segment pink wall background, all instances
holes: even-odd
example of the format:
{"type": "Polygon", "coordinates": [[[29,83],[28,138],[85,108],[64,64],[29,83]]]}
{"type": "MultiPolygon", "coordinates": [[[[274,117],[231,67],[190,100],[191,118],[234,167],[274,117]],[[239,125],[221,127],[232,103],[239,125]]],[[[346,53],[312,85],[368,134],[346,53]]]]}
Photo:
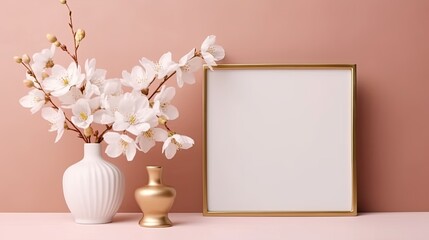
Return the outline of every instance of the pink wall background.
{"type": "MultiPolygon", "coordinates": [[[[95,56],[99,67],[107,69],[109,77],[119,76],[123,69],[130,70],[143,55],[154,60],[167,51],[172,51],[176,61],[193,47],[198,47],[207,35],[215,33],[228,54],[223,63],[356,63],[358,67],[358,112],[357,134],[358,199],[359,211],[429,211],[429,126],[429,78],[426,70],[429,60],[429,2],[424,0],[370,0],[352,1],[334,0],[282,1],[270,0],[262,1],[198,0],[86,1],[69,0],[74,12],[76,26],[86,29],[87,34],[80,51],[80,60],[95,56]]],[[[24,53],[32,54],[48,46],[45,33],[53,33],[68,44],[70,38],[67,26],[67,11],[57,1],[3,0],[0,12],[0,58],[2,91],[0,95],[1,125],[0,152],[0,212],[15,212],[68,211],[63,198],[61,184],[63,171],[82,157],[82,142],[69,133],[57,144],[53,143],[56,134],[48,133],[48,124],[37,114],[33,116],[18,104],[18,99],[28,91],[22,85],[23,70],[12,61],[12,56],[24,53]]],[[[201,108],[202,104],[202,72],[198,72],[198,84],[179,89],[175,102],[181,113],[179,120],[171,123],[172,127],[193,137],[197,141],[194,148],[181,152],[172,160],[166,160],[161,154],[160,145],[148,155],[140,153],[132,163],[123,158],[111,159],[126,175],[126,196],[120,212],[139,211],[133,199],[133,190],[146,183],[145,166],[151,164],[165,165],[165,182],[177,188],[178,194],[173,212],[200,212],[202,208],[202,176],[201,172],[202,138],[201,108]]],[[[61,57],[56,61],[66,66],[65,57],[61,57]]]]}

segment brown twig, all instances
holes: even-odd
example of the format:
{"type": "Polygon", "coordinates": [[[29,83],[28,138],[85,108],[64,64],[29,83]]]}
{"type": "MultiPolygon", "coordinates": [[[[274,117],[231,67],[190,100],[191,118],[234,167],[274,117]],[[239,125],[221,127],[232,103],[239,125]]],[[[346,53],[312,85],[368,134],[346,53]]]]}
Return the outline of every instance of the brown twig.
{"type": "Polygon", "coordinates": [[[103,141],[103,137],[105,133],[109,130],[111,130],[113,125],[105,125],[106,127],[106,129],[97,137],[95,141],[98,143],[102,143],[100,142],[103,141]]]}
{"type": "Polygon", "coordinates": [[[169,132],[173,132],[167,125],[167,123],[165,123],[164,126],[169,132]]]}
{"type": "Polygon", "coordinates": [[[78,64],[78,57],[77,53],[78,47],[75,36],[76,36],[76,33],[73,26],[72,12],[70,7],[69,6],[67,2],[65,4],[69,12],[69,26],[71,30],[73,36],[74,54],[74,58],[69,52],[69,54],[74,60],[76,64],[77,66],[78,64]]]}
{"type": "MultiPolygon", "coordinates": [[[[176,74],[177,71],[174,71],[173,73],[168,76],[164,77],[164,79],[158,86],[148,99],[151,100],[153,97],[158,91],[167,81],[169,79],[175,74],[176,74]]],[[[197,51],[191,59],[190,57],[190,60],[196,57],[200,57],[197,51]]],[[[151,82],[148,87],[155,81],[155,77],[151,82]]]]}
{"type": "Polygon", "coordinates": [[[167,81],[168,80],[177,72],[175,70],[173,73],[168,76],[164,77],[164,79],[158,86],[148,99],[151,100],[153,97],[159,90],[167,81]]]}

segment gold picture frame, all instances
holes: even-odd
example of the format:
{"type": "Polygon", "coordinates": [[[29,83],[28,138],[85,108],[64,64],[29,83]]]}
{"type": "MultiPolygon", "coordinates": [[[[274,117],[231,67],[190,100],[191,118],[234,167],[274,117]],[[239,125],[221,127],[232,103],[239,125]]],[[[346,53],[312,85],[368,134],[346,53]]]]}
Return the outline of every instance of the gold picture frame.
{"type": "MultiPolygon", "coordinates": [[[[203,103],[204,138],[203,149],[203,216],[357,216],[357,206],[355,129],[356,109],[356,64],[224,64],[213,67],[213,72],[205,65],[204,70],[203,103]],[[236,115],[235,110],[242,107],[252,111],[252,107],[244,107],[243,101],[224,110],[225,106],[230,106],[231,101],[241,97],[247,98],[267,89],[283,96],[283,88],[298,102],[306,104],[295,108],[293,103],[288,103],[289,108],[300,114],[311,116],[316,112],[306,108],[314,103],[320,117],[319,121],[328,123],[325,131],[314,135],[325,137],[332,131],[332,144],[323,142],[309,144],[318,150],[308,158],[311,163],[320,164],[322,154],[333,167],[336,160],[341,167],[337,177],[320,174],[313,166],[308,172],[308,164],[297,172],[310,175],[293,179],[305,180],[303,185],[300,181],[294,183],[288,182],[288,187],[282,188],[282,183],[271,184],[274,178],[269,174],[273,169],[282,174],[282,169],[261,161],[268,161],[274,158],[281,165],[290,160],[276,158],[281,154],[275,153],[266,158],[264,150],[255,155],[262,156],[253,160],[253,153],[247,153],[248,160],[237,157],[229,159],[229,152],[234,156],[240,154],[241,140],[236,136],[242,134],[248,137],[242,141],[251,141],[245,127],[234,136],[235,128],[242,129],[241,124],[249,119],[240,119],[241,110],[236,115]],[[342,126],[343,133],[330,123],[329,115],[333,115],[332,120],[342,126]],[[252,177],[271,180],[270,184],[255,182],[252,177]],[[264,86],[264,84],[280,84],[277,88],[264,86]],[[315,189],[314,193],[304,188],[313,185],[315,189]],[[247,179],[255,185],[239,182],[243,179],[247,179]],[[326,112],[322,104],[325,100],[328,105],[326,112]],[[248,170],[248,165],[255,164],[255,169],[248,170]],[[281,196],[280,200],[272,200],[272,196],[281,196]],[[307,197],[300,202],[300,194],[307,197]],[[289,191],[295,194],[287,195],[284,191],[289,191]],[[247,178],[240,176],[249,172],[247,178]],[[225,140],[221,138],[222,134],[227,135],[225,140]],[[297,84],[297,90],[290,89],[297,84]],[[252,83],[243,85],[241,81],[252,83]],[[228,164],[235,165],[230,170],[228,164]],[[339,113],[335,112],[336,108],[340,109],[339,113]],[[318,95],[314,99],[310,99],[314,95],[318,95]],[[217,128],[225,128],[225,132],[217,128]],[[326,185],[317,186],[321,182],[326,185]],[[271,190],[264,189],[268,185],[271,190]],[[253,185],[260,188],[252,189],[253,185]],[[237,184],[230,182],[237,180],[237,184]],[[295,184],[302,184],[301,188],[295,184]],[[325,149],[334,149],[329,152],[325,149]],[[304,96],[299,95],[300,90],[304,96]],[[325,183],[323,177],[327,178],[325,183]]],[[[267,104],[279,104],[279,109],[284,102],[268,94],[264,96],[270,99],[267,104]]],[[[313,138],[312,131],[307,131],[307,137],[301,137],[305,143],[310,142],[313,138]]],[[[311,121],[309,116],[309,123],[315,130],[324,129],[311,121]]],[[[305,164],[298,156],[292,164],[305,164]]],[[[247,113],[247,117],[260,114],[255,106],[254,113],[247,113]]],[[[248,149],[242,147],[243,152],[255,151],[255,147],[248,149]]],[[[273,113],[274,126],[278,120],[273,113]]],[[[293,176],[291,168],[287,168],[289,174],[293,176]]],[[[284,141],[295,143],[293,139],[284,141]]],[[[294,131],[294,125],[288,129],[294,131]]]]}

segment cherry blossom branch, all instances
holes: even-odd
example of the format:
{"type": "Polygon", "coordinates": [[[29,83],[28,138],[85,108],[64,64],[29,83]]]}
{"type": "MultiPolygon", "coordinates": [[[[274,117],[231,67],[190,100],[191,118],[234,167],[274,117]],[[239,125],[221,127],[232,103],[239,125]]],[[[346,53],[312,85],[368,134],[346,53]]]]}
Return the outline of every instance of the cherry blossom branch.
{"type": "Polygon", "coordinates": [[[167,125],[167,123],[164,123],[164,127],[170,132],[175,132],[171,130],[167,125]]]}
{"type": "MultiPolygon", "coordinates": [[[[29,71],[29,74],[34,78],[36,83],[40,86],[40,90],[45,94],[45,100],[46,100],[51,103],[52,107],[55,109],[59,109],[59,107],[54,103],[50,97],[50,96],[43,88],[43,87],[40,82],[37,78],[32,68],[24,63],[20,63],[29,71]]],[[[84,141],[88,143],[88,140],[77,127],[67,116],[64,112],[64,116],[68,123],[69,122],[73,127],[73,132],[74,131],[79,133],[79,137],[81,137],[84,141]]],[[[68,130],[72,130],[72,129],[68,128],[68,130]]]]}
{"type": "Polygon", "coordinates": [[[73,37],[74,52],[74,56],[73,56],[66,50],[73,59],[75,62],[77,66],[78,64],[78,56],[77,54],[79,46],[78,45],[76,39],[76,33],[73,26],[72,12],[70,7],[69,6],[67,2],[65,4],[69,12],[69,26],[71,30],[73,37]]]}
{"type": "Polygon", "coordinates": [[[147,87],[148,88],[151,86],[156,79],[156,75],[152,80],[147,87]]]}
{"type": "MultiPolygon", "coordinates": [[[[167,75],[164,79],[158,86],[148,99],[151,100],[154,96],[159,90],[167,81],[168,80],[174,75],[175,75],[177,71],[174,71],[173,73],[168,76],[167,75]]],[[[188,59],[190,60],[196,57],[201,57],[199,51],[197,51],[192,58],[188,59]]],[[[155,81],[155,77],[151,82],[148,87],[149,89],[149,86],[155,81]]]]}
{"type": "Polygon", "coordinates": [[[158,86],[148,99],[149,100],[151,100],[154,96],[159,90],[167,81],[168,80],[177,72],[175,70],[173,73],[168,76],[164,77],[164,79],[158,86]]]}
{"type": "Polygon", "coordinates": [[[59,47],[68,54],[73,60],[76,64],[78,64],[77,59],[77,57],[76,57],[69,52],[66,46],[66,45],[63,44],[59,47]]]}

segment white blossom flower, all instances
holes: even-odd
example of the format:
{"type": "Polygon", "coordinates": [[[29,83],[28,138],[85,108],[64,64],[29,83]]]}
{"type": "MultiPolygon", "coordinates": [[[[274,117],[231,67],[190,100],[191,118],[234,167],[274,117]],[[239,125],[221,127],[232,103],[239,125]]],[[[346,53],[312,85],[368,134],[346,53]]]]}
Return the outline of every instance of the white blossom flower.
{"type": "Polygon", "coordinates": [[[193,73],[197,71],[202,65],[202,59],[198,57],[194,57],[195,53],[195,49],[192,49],[191,51],[180,59],[179,62],[177,70],[177,83],[180,88],[183,87],[184,83],[190,84],[194,84],[195,82],[195,77],[193,73]]]}
{"type": "Polygon", "coordinates": [[[130,73],[126,71],[122,71],[122,81],[121,79],[122,84],[128,87],[132,87],[134,91],[140,91],[147,88],[152,80],[154,79],[155,73],[154,69],[150,67],[150,68],[146,69],[140,66],[135,66],[130,73]]]}
{"type": "Polygon", "coordinates": [[[154,110],[150,108],[148,99],[142,95],[134,95],[130,93],[125,93],[119,103],[118,110],[114,113],[115,119],[113,126],[113,130],[118,131],[123,131],[125,130],[137,136],[142,132],[148,130],[157,124],[157,119],[154,110]]]}
{"type": "Polygon", "coordinates": [[[94,122],[101,124],[109,124],[114,123],[115,119],[115,112],[118,111],[119,103],[123,97],[121,85],[120,81],[115,79],[106,80],[104,84],[102,89],[102,93],[99,98],[100,102],[100,109],[94,112],[94,122]]]}
{"type": "Polygon", "coordinates": [[[22,106],[26,108],[30,108],[31,113],[33,114],[40,110],[42,108],[46,101],[45,98],[45,93],[42,91],[37,89],[33,89],[25,96],[20,99],[19,102],[22,106]]]}
{"type": "Polygon", "coordinates": [[[207,64],[210,69],[213,70],[211,66],[217,66],[216,61],[222,60],[225,56],[225,52],[223,48],[219,45],[215,45],[216,36],[212,35],[209,35],[204,41],[201,46],[201,54],[203,58],[207,64]]]}
{"type": "Polygon", "coordinates": [[[125,154],[128,161],[134,160],[133,159],[136,153],[136,149],[137,147],[135,141],[128,136],[123,134],[122,135],[118,133],[114,132],[107,132],[103,137],[105,141],[108,145],[105,151],[108,156],[114,158],[118,157],[122,154],[125,154]]]}
{"type": "Polygon", "coordinates": [[[172,60],[172,56],[171,52],[167,52],[161,56],[158,62],[156,63],[146,58],[142,58],[140,61],[141,65],[145,67],[145,69],[153,69],[153,70],[156,74],[158,79],[161,79],[168,75],[169,75],[174,72],[177,68],[178,67],[177,63],[173,62],[172,60]]]}
{"type": "Polygon", "coordinates": [[[84,99],[80,99],[73,105],[72,110],[73,116],[71,117],[71,121],[77,126],[84,129],[89,127],[90,125],[93,121],[93,117],[92,113],[88,100],[84,99]]]}
{"type": "Polygon", "coordinates": [[[183,149],[188,149],[194,145],[194,140],[189,137],[183,135],[175,134],[171,136],[167,138],[167,139],[164,143],[162,148],[162,152],[165,153],[166,158],[169,159],[173,158],[178,150],[183,149]]]}
{"type": "Polygon", "coordinates": [[[173,120],[178,118],[179,117],[179,113],[177,108],[171,104],[171,101],[175,95],[175,88],[173,87],[168,87],[166,88],[164,84],[161,89],[159,93],[155,96],[154,101],[155,103],[153,108],[154,108],[156,112],[162,116],[165,116],[167,120],[173,120]]]}
{"type": "Polygon", "coordinates": [[[55,53],[56,46],[53,43],[50,48],[51,49],[44,49],[40,52],[34,54],[33,57],[33,62],[32,66],[33,70],[38,70],[40,71],[46,68],[51,68],[54,66],[53,57],[55,53]]]}
{"type": "Polygon", "coordinates": [[[89,98],[92,94],[100,95],[100,89],[104,83],[105,82],[105,78],[107,71],[103,69],[96,69],[96,60],[94,59],[87,59],[85,62],[86,84],[85,91],[89,98]]]}
{"type": "Polygon", "coordinates": [[[62,136],[64,132],[65,116],[62,110],[60,109],[56,110],[50,107],[47,107],[42,109],[42,116],[43,118],[51,123],[51,127],[49,130],[50,132],[55,131],[57,131],[57,135],[55,141],[55,143],[59,141],[62,136]]]}
{"type": "Polygon", "coordinates": [[[42,83],[44,88],[51,92],[53,96],[57,97],[65,95],[70,89],[73,85],[74,86],[80,87],[86,75],[81,74],[80,67],[77,67],[74,62],[69,65],[67,69],[59,65],[55,65],[52,69],[52,73],[50,77],[46,79],[42,83]]]}
{"type": "Polygon", "coordinates": [[[115,113],[118,109],[120,100],[122,99],[122,95],[115,96],[111,95],[111,96],[106,95],[102,95],[100,98],[101,109],[98,110],[94,112],[94,121],[95,123],[104,124],[110,124],[114,122],[115,120],[115,113]]]}
{"type": "Polygon", "coordinates": [[[168,133],[164,129],[158,128],[152,128],[142,133],[137,137],[137,141],[139,145],[139,149],[145,153],[146,153],[154,146],[156,141],[160,142],[164,142],[167,138],[168,137],[168,133]]]}
{"type": "Polygon", "coordinates": [[[122,88],[121,83],[119,79],[110,79],[105,81],[100,90],[101,90],[101,94],[105,96],[117,96],[122,94],[122,88]]]}
{"type": "Polygon", "coordinates": [[[79,88],[78,88],[74,86],[70,88],[70,89],[67,93],[59,97],[58,98],[62,104],[65,109],[70,108],[80,99],[84,97],[82,93],[79,88]]]}

